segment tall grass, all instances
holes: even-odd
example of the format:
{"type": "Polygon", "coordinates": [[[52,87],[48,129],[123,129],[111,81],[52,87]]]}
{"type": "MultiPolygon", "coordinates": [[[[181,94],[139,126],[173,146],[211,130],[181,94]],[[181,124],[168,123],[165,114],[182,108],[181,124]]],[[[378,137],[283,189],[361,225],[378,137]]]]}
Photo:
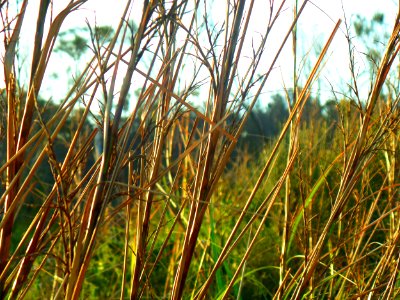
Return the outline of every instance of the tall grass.
{"type": "MultiPolygon", "coordinates": [[[[40,1],[33,44],[27,80],[19,73],[21,60],[18,46],[28,1],[14,4],[6,0],[0,2],[3,24],[5,90],[1,99],[6,119],[4,136],[0,135],[6,154],[0,161],[0,172],[2,176],[0,234],[0,298],[16,299],[45,297],[53,299],[104,298],[195,298],[247,298],[251,280],[260,286],[264,297],[277,299],[324,298],[392,298],[399,293],[398,273],[399,267],[398,175],[399,101],[396,79],[390,75],[399,51],[400,12],[382,57],[371,79],[371,90],[367,99],[358,106],[337,98],[337,123],[327,124],[318,119],[303,123],[303,114],[329,48],[342,23],[338,20],[303,84],[299,82],[296,26],[308,1],[294,1],[294,17],[279,40],[270,38],[279,17],[291,3],[270,1],[265,8],[269,18],[257,29],[261,37],[256,44],[250,28],[255,1],[238,0],[226,3],[225,21],[212,23],[212,5],[207,1],[145,1],[141,4],[127,0],[120,23],[109,39],[100,39],[95,25],[89,24],[91,58],[77,74],[66,96],[54,103],[44,101],[41,91],[48,83],[45,74],[64,21],[85,4],[86,0],[72,0],[55,16],[49,1],[40,1]],[[292,37],[293,44],[293,97],[287,92],[289,115],[279,134],[258,158],[236,149],[245,125],[262,93],[282,51],[292,37]],[[139,10],[142,15],[134,27],[130,21],[132,10],[139,10]],[[267,50],[273,45],[277,50],[265,66],[267,50]],[[204,109],[193,104],[196,97],[205,103],[204,109]],[[250,43],[253,48],[249,59],[246,48],[250,43]],[[259,250],[266,255],[260,259],[259,250]]],[[[361,98],[353,81],[354,98],[361,98]]],[[[352,48],[349,43],[351,61],[354,67],[352,48]]]]}

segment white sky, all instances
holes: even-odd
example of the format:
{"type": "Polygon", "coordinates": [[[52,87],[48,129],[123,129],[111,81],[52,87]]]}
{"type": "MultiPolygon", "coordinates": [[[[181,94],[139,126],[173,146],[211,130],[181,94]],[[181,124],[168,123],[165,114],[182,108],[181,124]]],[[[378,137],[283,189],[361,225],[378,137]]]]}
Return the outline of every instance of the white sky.
{"type": "MultiPolygon", "coordinates": [[[[396,15],[398,3],[394,0],[315,0],[308,3],[298,23],[299,36],[298,49],[301,56],[310,51],[308,71],[316,60],[315,47],[323,45],[329,36],[337,20],[343,17],[342,4],[348,20],[353,20],[356,13],[369,19],[378,11],[384,13],[388,32],[390,32],[396,15]]],[[[69,15],[63,26],[62,31],[70,28],[86,26],[86,18],[92,25],[96,19],[97,25],[110,25],[116,27],[122,14],[126,1],[120,0],[89,0],[80,10],[69,15]]],[[[327,79],[336,86],[343,85],[343,81],[348,79],[348,61],[347,46],[344,35],[344,22],[341,26],[328,53],[330,57],[321,76],[327,79]]],[[[271,93],[282,90],[284,85],[291,87],[292,57],[291,43],[289,42],[281,56],[276,69],[267,83],[266,91],[271,93]]],[[[290,26],[293,13],[293,1],[287,1],[284,13],[280,16],[269,40],[274,42],[266,46],[271,52],[271,59],[280,42],[290,26]]],[[[35,22],[39,0],[29,1],[28,9],[21,39],[21,48],[24,49],[23,45],[31,45],[34,38],[35,22]]],[[[250,30],[256,32],[258,28],[264,24],[268,14],[269,0],[256,0],[250,30]]],[[[218,14],[222,13],[220,18],[224,18],[224,8],[225,0],[215,0],[212,6],[214,19],[219,19],[218,14]]],[[[65,92],[61,86],[55,89],[48,86],[41,89],[48,98],[53,94],[54,98],[61,97],[65,92]]],[[[55,15],[71,0],[58,0],[53,3],[55,15]]],[[[59,69],[65,65],[58,63],[53,63],[48,71],[48,75],[55,72],[61,73],[66,72],[59,69]]],[[[141,11],[137,0],[133,10],[133,19],[139,21],[141,11]]],[[[360,57],[359,69],[367,65],[364,58],[360,57]]],[[[281,1],[275,0],[275,7],[278,7],[281,1]]],[[[321,92],[330,93],[326,87],[321,92]]],[[[269,62],[266,62],[265,71],[269,66],[269,62]]],[[[307,72],[307,66],[304,70],[304,77],[307,72]]],[[[303,1],[299,0],[299,7],[303,1]]],[[[30,63],[29,56],[26,61],[30,63]]]]}

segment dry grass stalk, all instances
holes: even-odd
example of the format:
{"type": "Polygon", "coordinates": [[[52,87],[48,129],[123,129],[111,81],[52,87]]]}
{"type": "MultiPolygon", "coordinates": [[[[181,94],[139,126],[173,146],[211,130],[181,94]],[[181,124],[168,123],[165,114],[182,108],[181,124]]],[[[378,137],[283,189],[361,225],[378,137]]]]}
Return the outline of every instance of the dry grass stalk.
{"type": "MultiPolygon", "coordinates": [[[[180,300],[190,294],[194,299],[240,297],[248,286],[247,276],[259,270],[253,266],[257,258],[256,248],[262,246],[265,231],[276,234],[277,255],[269,253],[271,268],[279,270],[268,296],[277,299],[298,299],[307,294],[317,297],[394,297],[398,294],[399,242],[397,163],[399,115],[399,97],[385,101],[381,98],[386,82],[395,95],[396,89],[387,82],[400,48],[398,37],[400,33],[399,15],[375,76],[366,106],[355,111],[348,103],[338,103],[339,116],[332,149],[321,149],[323,144],[305,146],[304,133],[314,141],[314,135],[329,135],[334,125],[313,124],[308,127],[302,121],[310,101],[313,83],[318,79],[328,49],[340,25],[338,21],[302,87],[297,72],[296,25],[308,1],[302,2],[298,9],[295,1],[295,16],[266,70],[263,62],[271,33],[288,3],[284,0],[278,4],[269,1],[269,19],[248,61],[245,56],[256,1],[228,1],[225,22],[213,25],[208,1],[143,1],[142,13],[137,28],[129,24],[129,12],[137,7],[135,2],[128,0],[118,26],[108,40],[102,41],[96,34],[97,27],[90,27],[92,57],[76,77],[65,97],[48,109],[43,103],[40,89],[47,84],[45,73],[65,19],[84,5],[87,0],[73,0],[51,21],[51,1],[40,1],[28,83],[18,76],[18,43],[28,1],[17,4],[20,13],[12,11],[8,0],[0,1],[5,40],[4,71],[7,114],[5,148],[7,153],[0,166],[0,174],[6,179],[0,198],[0,298],[21,299],[43,292],[38,283],[51,273],[52,283],[46,286],[52,298],[78,299],[90,294],[91,278],[105,266],[117,274],[107,297],[132,298],[166,297],[180,300]],[[250,115],[261,95],[284,47],[292,33],[294,44],[294,98],[291,104],[288,89],[289,111],[279,134],[268,147],[268,154],[257,170],[250,170],[256,163],[236,149],[250,115]],[[228,179],[236,165],[250,184],[241,186],[241,177],[232,183],[239,187],[231,188],[228,179]],[[204,110],[189,102],[197,93],[207,103],[204,110]],[[318,150],[326,155],[326,166],[309,158],[318,150]],[[28,207],[30,218],[22,225],[17,222],[28,207]],[[234,212],[238,215],[221,223],[222,216],[234,212]],[[361,124],[351,123],[348,116],[358,116],[361,124]],[[97,102],[101,112],[93,112],[92,108],[97,102]],[[375,184],[372,180],[380,176],[384,179],[375,184]],[[332,212],[324,213],[330,201],[332,212]],[[351,233],[342,229],[346,226],[353,228],[351,233]],[[370,259],[377,264],[373,267],[367,264],[370,259]],[[128,95],[134,90],[134,101],[128,95]],[[50,28],[45,32],[46,21],[50,28]]],[[[352,84],[357,85],[352,61],[352,84]]],[[[356,85],[356,98],[361,102],[356,85]]]]}

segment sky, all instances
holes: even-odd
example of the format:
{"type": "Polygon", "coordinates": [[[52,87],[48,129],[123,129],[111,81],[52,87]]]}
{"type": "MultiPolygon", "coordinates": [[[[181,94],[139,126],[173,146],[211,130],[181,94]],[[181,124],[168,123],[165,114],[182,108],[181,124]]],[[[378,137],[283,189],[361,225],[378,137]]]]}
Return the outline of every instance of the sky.
{"type": "MultiPolygon", "coordinates": [[[[315,49],[321,48],[326,41],[338,20],[343,18],[345,12],[347,20],[352,22],[357,14],[369,19],[377,12],[384,12],[387,31],[391,31],[396,14],[398,3],[394,0],[313,0],[308,3],[302,15],[298,24],[299,40],[298,44],[299,58],[299,73],[306,77],[317,56],[315,49]],[[304,67],[300,68],[302,57],[307,57],[307,62],[304,67]]],[[[69,15],[64,23],[61,31],[65,31],[71,28],[86,27],[86,19],[92,24],[117,26],[125,6],[126,0],[90,0],[77,11],[69,15]]],[[[347,44],[344,32],[344,22],[336,35],[328,53],[329,58],[321,74],[321,78],[325,78],[335,86],[343,85],[349,76],[347,44]]],[[[272,94],[281,91],[283,87],[291,85],[292,65],[292,56],[291,41],[285,48],[266,86],[266,93],[272,94]]],[[[282,14],[279,18],[271,36],[272,43],[267,47],[272,54],[268,56],[271,60],[283,37],[289,28],[293,14],[293,1],[288,1],[282,14]]],[[[27,48],[22,46],[31,44],[34,38],[35,20],[37,13],[37,7],[40,0],[29,1],[28,8],[21,38],[21,50],[27,48]]],[[[260,26],[265,23],[268,0],[256,0],[249,31],[256,35],[260,26]]],[[[55,63],[50,63],[50,68],[47,72],[47,77],[54,73],[59,73],[58,81],[65,82],[65,71],[60,72],[60,67],[65,67],[65,62],[61,63],[60,57],[54,56],[55,63]]],[[[217,21],[224,18],[224,0],[215,0],[212,6],[212,17],[217,21]]],[[[54,89],[54,86],[50,85],[42,89],[44,96],[57,98],[65,94],[66,85],[54,89]]],[[[140,5],[141,1],[134,1],[132,12],[132,18],[139,21],[141,12],[140,5]]],[[[54,16],[71,0],[59,0],[53,1],[54,16]]],[[[367,67],[366,58],[361,54],[362,50],[360,45],[358,60],[358,67],[361,71],[367,67]]],[[[329,98],[330,88],[326,85],[320,88],[321,92],[329,98]]],[[[29,49],[27,49],[26,61],[30,62],[29,49]]],[[[268,67],[270,63],[267,57],[264,63],[268,67]]],[[[275,0],[276,8],[281,1],[275,0]]],[[[251,49],[247,49],[243,54],[250,53],[251,49]]],[[[299,0],[299,6],[303,2],[299,0]]]]}

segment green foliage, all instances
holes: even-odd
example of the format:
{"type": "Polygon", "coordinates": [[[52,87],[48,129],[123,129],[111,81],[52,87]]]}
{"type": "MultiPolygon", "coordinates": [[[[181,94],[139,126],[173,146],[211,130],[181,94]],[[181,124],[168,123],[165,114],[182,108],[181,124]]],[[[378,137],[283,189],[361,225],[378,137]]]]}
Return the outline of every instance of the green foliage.
{"type": "Polygon", "coordinates": [[[55,52],[65,53],[73,59],[77,64],[89,47],[89,37],[101,45],[110,42],[115,33],[113,28],[110,26],[104,25],[106,26],[95,26],[93,31],[90,27],[88,28],[74,28],[60,33],[60,38],[57,47],[55,48],[55,52]]]}
{"type": "Polygon", "coordinates": [[[87,39],[79,35],[75,29],[72,29],[62,35],[61,37],[69,35],[70,35],[74,36],[70,39],[61,38],[57,47],[55,50],[57,52],[64,52],[76,61],[80,61],[79,60],[85,52],[87,48],[87,39]]]}
{"type": "Polygon", "coordinates": [[[356,20],[353,24],[356,35],[359,38],[363,41],[363,46],[366,47],[366,54],[371,66],[371,70],[376,70],[382,55],[383,46],[389,38],[389,36],[386,30],[384,14],[379,12],[373,15],[372,20],[367,20],[366,18],[359,15],[356,16],[356,20]]]}

